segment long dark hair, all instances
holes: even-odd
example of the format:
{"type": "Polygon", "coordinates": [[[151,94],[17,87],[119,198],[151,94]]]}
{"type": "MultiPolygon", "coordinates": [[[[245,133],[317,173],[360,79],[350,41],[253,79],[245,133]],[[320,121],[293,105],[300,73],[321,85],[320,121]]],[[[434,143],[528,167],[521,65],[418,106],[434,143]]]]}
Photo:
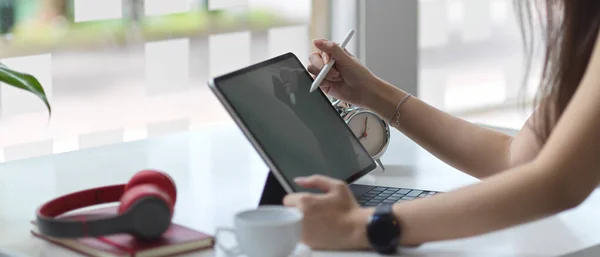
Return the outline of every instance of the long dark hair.
{"type": "Polygon", "coordinates": [[[528,72],[531,67],[531,63],[535,48],[536,28],[540,28],[544,54],[540,83],[535,101],[537,109],[536,116],[532,118],[535,131],[542,144],[546,141],[556,123],[569,103],[583,77],[594,48],[600,22],[600,0],[514,0],[515,5],[522,31],[528,58],[528,72]]]}

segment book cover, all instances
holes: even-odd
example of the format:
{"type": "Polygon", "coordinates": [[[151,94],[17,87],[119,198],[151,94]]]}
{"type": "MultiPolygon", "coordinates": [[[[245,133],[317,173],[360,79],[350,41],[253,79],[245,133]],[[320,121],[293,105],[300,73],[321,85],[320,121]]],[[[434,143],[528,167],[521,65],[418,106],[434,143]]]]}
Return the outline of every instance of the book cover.
{"type": "MultiPolygon", "coordinates": [[[[40,234],[34,221],[31,233],[35,236],[42,239],[88,256],[97,257],[157,257],[170,256],[214,247],[214,237],[210,235],[194,230],[178,224],[172,223],[170,228],[166,231],[161,240],[150,242],[137,241],[133,236],[126,234],[118,234],[101,237],[93,238],[66,239],[52,238],[40,234]]],[[[62,217],[67,219],[80,217],[82,216],[91,217],[111,216],[117,213],[117,207],[109,207],[105,208],[84,211],[62,217]]]]}

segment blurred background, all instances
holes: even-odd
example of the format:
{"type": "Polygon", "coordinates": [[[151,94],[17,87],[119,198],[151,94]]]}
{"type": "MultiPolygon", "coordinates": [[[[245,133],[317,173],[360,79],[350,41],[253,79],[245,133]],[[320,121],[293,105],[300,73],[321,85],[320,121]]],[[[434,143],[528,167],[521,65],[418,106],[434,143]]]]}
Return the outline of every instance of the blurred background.
{"type": "MultiPolygon", "coordinates": [[[[387,5],[415,3],[401,10],[413,13],[414,28],[408,31],[388,31],[384,32],[419,43],[407,49],[418,57],[397,60],[416,67],[414,87],[419,97],[439,108],[472,121],[519,129],[530,111],[527,105],[516,105],[522,97],[524,63],[521,39],[510,0],[386,0],[376,1],[354,0],[34,0],[0,0],[0,61],[14,69],[36,75],[49,96],[53,110],[50,120],[42,103],[33,95],[4,85],[0,86],[0,162],[8,161],[160,136],[232,121],[205,84],[209,78],[286,52],[294,52],[305,64],[312,49],[311,39],[319,37],[340,40],[349,28],[356,28],[360,36],[348,48],[360,56],[361,49],[368,48],[370,40],[384,40],[369,37],[364,24],[370,24],[369,31],[391,24],[407,17],[365,17],[364,9],[371,4],[383,9],[387,5]]],[[[535,92],[535,79],[527,81],[526,96],[535,92]]],[[[369,53],[368,65],[378,63],[376,55],[369,53]]],[[[387,65],[395,70],[404,66],[387,65]]]]}

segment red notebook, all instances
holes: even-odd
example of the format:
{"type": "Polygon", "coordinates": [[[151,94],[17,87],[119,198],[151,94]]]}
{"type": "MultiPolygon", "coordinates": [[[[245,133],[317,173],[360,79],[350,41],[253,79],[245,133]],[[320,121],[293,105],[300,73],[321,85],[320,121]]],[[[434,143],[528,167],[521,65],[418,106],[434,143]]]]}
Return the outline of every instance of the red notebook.
{"type": "MultiPolygon", "coordinates": [[[[170,256],[214,247],[214,237],[204,233],[173,223],[164,235],[162,240],[150,243],[137,241],[131,236],[127,234],[119,234],[95,238],[63,239],[51,238],[40,234],[34,221],[33,226],[31,231],[34,236],[85,255],[95,257],[159,257],[170,256]]],[[[94,216],[115,215],[117,211],[116,207],[104,208],[81,212],[74,215],[70,215],[65,218],[86,216],[87,217],[94,216]]]]}

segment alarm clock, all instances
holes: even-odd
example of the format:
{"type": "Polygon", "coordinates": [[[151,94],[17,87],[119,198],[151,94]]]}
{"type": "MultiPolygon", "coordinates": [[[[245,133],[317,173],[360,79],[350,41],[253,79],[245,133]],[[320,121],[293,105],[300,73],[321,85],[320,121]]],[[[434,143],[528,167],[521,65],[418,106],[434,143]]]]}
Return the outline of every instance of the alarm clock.
{"type": "Polygon", "coordinates": [[[340,100],[333,100],[332,104],[341,116],[351,130],[363,146],[382,169],[385,169],[379,158],[386,152],[390,139],[390,128],[388,123],[383,120],[380,116],[364,108],[351,105],[340,100]]]}

